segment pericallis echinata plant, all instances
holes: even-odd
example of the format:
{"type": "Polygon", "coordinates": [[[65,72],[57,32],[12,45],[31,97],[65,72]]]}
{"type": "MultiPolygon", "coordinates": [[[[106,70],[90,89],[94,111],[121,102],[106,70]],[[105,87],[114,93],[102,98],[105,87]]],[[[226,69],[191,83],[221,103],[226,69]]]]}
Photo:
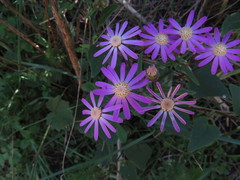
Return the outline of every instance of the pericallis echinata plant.
{"type": "Polygon", "coordinates": [[[129,120],[134,111],[140,114],[143,114],[147,111],[153,110],[157,113],[148,121],[147,127],[151,126],[159,119],[161,120],[160,125],[160,131],[163,131],[168,116],[176,132],[180,132],[179,122],[185,126],[186,122],[179,114],[180,111],[194,116],[194,112],[178,106],[187,105],[191,106],[195,104],[196,100],[183,100],[188,94],[187,92],[177,95],[181,85],[179,84],[173,89],[171,86],[166,95],[159,82],[153,83],[158,79],[159,71],[154,64],[149,66],[145,71],[138,72],[138,63],[129,64],[129,57],[136,59],[140,57],[132,50],[134,46],[141,46],[145,54],[151,54],[151,59],[154,60],[159,56],[165,64],[169,60],[176,61],[176,55],[181,55],[189,51],[195,55],[195,60],[202,61],[198,64],[199,68],[212,62],[211,71],[213,75],[217,72],[219,65],[222,72],[226,74],[230,71],[234,70],[231,61],[236,61],[240,62],[240,57],[235,54],[240,54],[240,50],[233,47],[240,44],[240,40],[228,41],[232,33],[228,33],[221,39],[219,30],[216,27],[212,33],[212,27],[202,27],[207,19],[206,15],[194,23],[194,10],[189,13],[186,24],[182,27],[174,18],[169,18],[169,25],[165,27],[164,22],[161,18],[155,27],[151,22],[143,26],[143,32],[139,26],[136,26],[127,31],[128,22],[117,23],[114,31],[111,27],[106,27],[107,33],[101,36],[105,41],[98,43],[102,48],[94,54],[94,58],[106,52],[107,52],[102,64],[104,64],[111,58],[110,65],[101,69],[102,73],[108,80],[107,82],[97,81],[96,84],[99,88],[90,92],[91,104],[84,99],[81,100],[88,109],[81,112],[89,116],[81,122],[80,126],[86,125],[85,134],[94,125],[94,139],[98,141],[99,131],[99,126],[108,138],[112,138],[109,130],[115,133],[116,129],[110,122],[123,124],[124,120],[129,120]],[[120,54],[128,63],[122,62],[119,69],[115,68],[120,54]],[[150,93],[148,98],[138,93],[138,89],[145,89],[150,93]],[[104,96],[110,97],[108,103],[102,105],[104,96]],[[148,85],[157,86],[158,91],[155,92],[152,88],[146,86],[148,85]],[[98,103],[95,102],[95,96],[98,97],[98,103]],[[123,118],[119,117],[121,112],[123,112],[123,118]]]}

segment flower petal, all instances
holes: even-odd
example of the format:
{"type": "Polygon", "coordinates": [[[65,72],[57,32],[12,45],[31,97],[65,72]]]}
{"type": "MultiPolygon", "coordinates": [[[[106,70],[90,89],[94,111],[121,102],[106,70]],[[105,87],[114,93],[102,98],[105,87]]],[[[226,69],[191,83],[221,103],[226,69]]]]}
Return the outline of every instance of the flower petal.
{"type": "Polygon", "coordinates": [[[205,16],[203,17],[194,24],[191,28],[193,31],[195,30],[204,24],[207,19],[207,17],[205,16]]]}
{"type": "Polygon", "coordinates": [[[169,18],[169,22],[170,22],[172,26],[179,30],[181,29],[181,27],[178,23],[177,21],[172,18],[169,18]]]}
{"type": "Polygon", "coordinates": [[[194,16],[194,10],[191,10],[191,11],[188,16],[186,25],[184,26],[189,27],[193,24],[192,23],[194,16]]]}
{"type": "Polygon", "coordinates": [[[88,117],[82,121],[81,120],[80,127],[81,127],[85,125],[91,121],[94,121],[92,117],[90,116],[88,117]]]}
{"type": "Polygon", "coordinates": [[[161,109],[148,123],[147,126],[150,127],[151,126],[159,119],[163,112],[161,109]]]}
{"type": "Polygon", "coordinates": [[[83,97],[81,100],[83,104],[91,110],[93,107],[87,102],[89,101],[86,101],[83,97]]]}
{"type": "Polygon", "coordinates": [[[96,57],[102,54],[108,50],[113,46],[109,45],[105,47],[96,52],[93,56],[94,57],[96,57]]]}
{"type": "Polygon", "coordinates": [[[169,115],[172,121],[172,123],[174,127],[174,129],[178,132],[180,132],[180,128],[177,123],[175,118],[172,112],[169,112],[169,115]]]}

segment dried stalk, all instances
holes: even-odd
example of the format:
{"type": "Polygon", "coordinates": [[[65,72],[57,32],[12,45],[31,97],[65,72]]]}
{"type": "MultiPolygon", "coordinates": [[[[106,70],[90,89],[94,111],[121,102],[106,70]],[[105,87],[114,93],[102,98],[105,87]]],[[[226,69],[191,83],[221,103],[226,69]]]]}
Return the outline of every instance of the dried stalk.
{"type": "Polygon", "coordinates": [[[43,49],[42,51],[38,44],[35,43],[24,34],[19,31],[14,27],[5,21],[1,19],[0,20],[0,24],[3,24],[4,25],[10,30],[14,33],[19,36],[23,39],[29,43],[36,49],[43,54],[44,54],[44,53],[43,49]]]}
{"type": "Polygon", "coordinates": [[[69,30],[63,18],[59,15],[57,7],[57,4],[55,0],[52,0],[52,9],[53,15],[55,19],[57,26],[61,34],[62,38],[63,41],[68,54],[73,67],[76,75],[77,76],[79,77],[78,82],[80,85],[81,83],[81,79],[80,81],[81,75],[81,69],[79,64],[78,59],[74,50],[74,48],[72,40],[70,36],[69,30]]]}

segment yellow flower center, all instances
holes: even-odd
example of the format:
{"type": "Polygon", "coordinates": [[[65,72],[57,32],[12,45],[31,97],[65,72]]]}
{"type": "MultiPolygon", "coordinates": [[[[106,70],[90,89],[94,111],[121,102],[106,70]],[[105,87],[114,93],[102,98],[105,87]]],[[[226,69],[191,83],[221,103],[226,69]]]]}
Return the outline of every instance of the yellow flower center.
{"type": "Polygon", "coordinates": [[[226,45],[222,43],[220,43],[216,44],[215,46],[213,46],[212,50],[214,54],[214,55],[219,56],[223,56],[227,53],[227,49],[226,45]]]}
{"type": "Polygon", "coordinates": [[[122,42],[122,38],[121,37],[116,35],[116,36],[111,37],[110,41],[109,41],[112,46],[115,47],[116,47],[120,46],[122,42]]]}
{"type": "Polygon", "coordinates": [[[91,109],[91,117],[95,120],[99,120],[100,116],[101,118],[102,113],[101,109],[99,107],[95,107],[91,109]]]}
{"type": "Polygon", "coordinates": [[[158,44],[160,45],[164,45],[168,44],[168,36],[167,35],[163,33],[159,33],[156,37],[155,39],[158,44]]]}
{"type": "Polygon", "coordinates": [[[115,84],[114,88],[114,92],[117,97],[120,98],[125,98],[129,94],[131,90],[128,84],[124,82],[120,82],[116,84],[115,84]]]}
{"type": "Polygon", "coordinates": [[[185,41],[189,40],[192,36],[193,34],[193,32],[191,28],[189,27],[183,27],[180,31],[181,40],[182,39],[185,41]]]}
{"type": "Polygon", "coordinates": [[[169,112],[170,111],[174,108],[174,104],[175,105],[173,100],[169,98],[164,98],[166,99],[163,99],[161,103],[160,102],[161,108],[164,112],[165,111],[169,112]]]}

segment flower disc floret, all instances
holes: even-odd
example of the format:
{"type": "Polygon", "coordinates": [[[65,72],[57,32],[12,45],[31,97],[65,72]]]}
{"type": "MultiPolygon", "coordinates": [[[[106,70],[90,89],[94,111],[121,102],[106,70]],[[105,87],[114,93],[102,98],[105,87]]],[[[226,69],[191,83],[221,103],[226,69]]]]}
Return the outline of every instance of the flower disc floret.
{"type": "Polygon", "coordinates": [[[124,98],[128,96],[131,90],[129,86],[126,82],[120,82],[114,85],[114,91],[115,95],[119,98],[124,98]]]}
{"type": "Polygon", "coordinates": [[[116,35],[116,36],[111,37],[109,43],[110,41],[110,43],[113,47],[117,47],[121,45],[122,44],[122,40],[121,36],[116,35]]]}
{"type": "Polygon", "coordinates": [[[214,55],[218,56],[222,56],[226,55],[227,51],[227,49],[226,45],[222,43],[217,43],[219,44],[214,45],[212,49],[214,54],[214,55]]]}
{"type": "Polygon", "coordinates": [[[184,28],[180,29],[180,35],[183,40],[186,41],[192,38],[193,34],[193,32],[191,28],[189,27],[182,27],[184,28]]]}
{"type": "Polygon", "coordinates": [[[95,107],[91,109],[91,117],[95,120],[99,120],[101,116],[102,113],[101,108],[97,107],[95,107]]]}
{"type": "Polygon", "coordinates": [[[164,33],[159,33],[156,37],[156,42],[160,45],[164,45],[168,44],[168,36],[164,33]]]}
{"type": "Polygon", "coordinates": [[[173,100],[169,98],[165,98],[161,101],[160,106],[161,104],[161,109],[164,111],[168,112],[173,110],[175,104],[173,100]]]}

